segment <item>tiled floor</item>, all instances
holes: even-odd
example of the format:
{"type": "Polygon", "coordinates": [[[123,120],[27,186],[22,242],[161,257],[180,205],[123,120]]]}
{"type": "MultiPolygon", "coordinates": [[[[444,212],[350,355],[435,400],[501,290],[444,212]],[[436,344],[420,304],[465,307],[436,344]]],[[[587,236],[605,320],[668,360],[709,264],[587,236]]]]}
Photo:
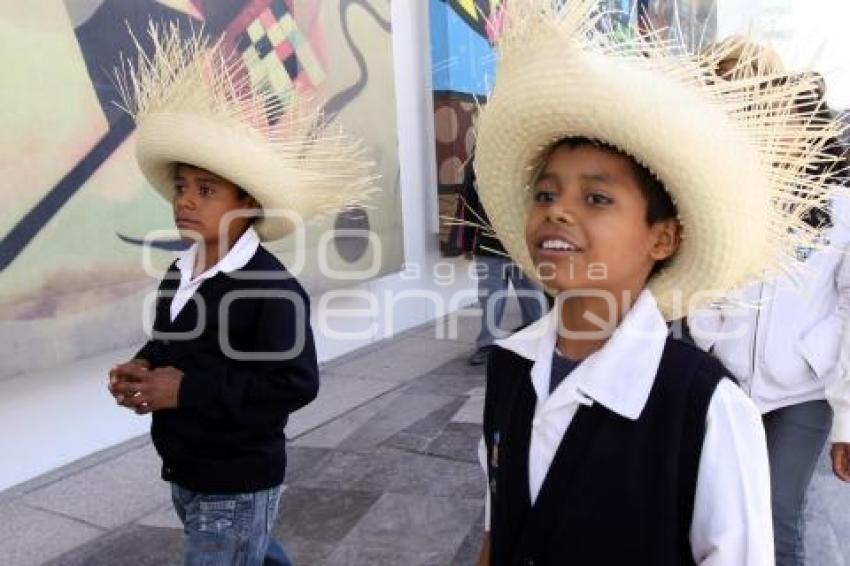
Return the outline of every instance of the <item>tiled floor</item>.
{"type": "MultiPolygon", "coordinates": [[[[483,482],[476,458],[483,394],[483,373],[464,362],[474,337],[474,321],[466,321],[457,342],[436,341],[432,327],[426,327],[326,367],[323,395],[312,408],[294,416],[290,429],[289,466],[276,532],[297,564],[309,566],[452,565],[471,564],[477,554],[483,519],[483,482]]],[[[7,566],[46,564],[65,565],[180,565],[181,532],[168,500],[168,490],[158,478],[158,460],[149,443],[137,440],[101,456],[68,469],[0,501],[0,564],[7,566]]],[[[824,456],[809,493],[806,537],[809,566],[838,566],[850,561],[850,487],[834,480],[824,456]]]]}

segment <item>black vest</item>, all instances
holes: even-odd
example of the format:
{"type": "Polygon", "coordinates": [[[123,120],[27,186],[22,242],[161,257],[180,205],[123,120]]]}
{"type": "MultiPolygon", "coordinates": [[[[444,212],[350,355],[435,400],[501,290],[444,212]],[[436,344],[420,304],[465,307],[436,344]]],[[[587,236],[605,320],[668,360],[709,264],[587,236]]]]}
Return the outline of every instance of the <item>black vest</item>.
{"type": "Polygon", "coordinates": [[[496,348],[489,355],[484,420],[491,498],[491,566],[520,565],[640,565],[655,566],[693,564],[689,533],[707,410],[717,383],[728,373],[716,359],[693,346],[668,337],[652,390],[640,416],[636,422],[616,414],[598,403],[580,407],[561,441],[533,508],[529,500],[528,457],[536,397],[530,377],[531,362],[507,350],[496,348]]]}

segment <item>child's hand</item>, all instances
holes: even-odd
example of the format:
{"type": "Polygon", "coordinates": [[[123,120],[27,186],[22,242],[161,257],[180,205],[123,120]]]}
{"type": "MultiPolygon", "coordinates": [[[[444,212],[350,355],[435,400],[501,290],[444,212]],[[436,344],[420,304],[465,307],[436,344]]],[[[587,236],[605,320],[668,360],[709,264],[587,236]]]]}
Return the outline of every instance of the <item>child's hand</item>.
{"type": "Polygon", "coordinates": [[[140,358],[136,358],[127,362],[114,366],[109,372],[108,389],[110,393],[116,400],[119,405],[122,404],[123,396],[118,393],[117,386],[123,378],[123,376],[130,367],[137,367],[146,370],[150,370],[150,361],[140,358]]]}
{"type": "Polygon", "coordinates": [[[833,473],[840,479],[846,482],[850,482],[850,443],[832,443],[831,454],[833,473]]]}
{"type": "Polygon", "coordinates": [[[179,390],[183,372],[171,366],[151,369],[135,364],[125,364],[118,367],[116,384],[109,386],[118,403],[123,406],[133,410],[138,414],[146,414],[152,411],[177,407],[179,403],[179,390]]]}

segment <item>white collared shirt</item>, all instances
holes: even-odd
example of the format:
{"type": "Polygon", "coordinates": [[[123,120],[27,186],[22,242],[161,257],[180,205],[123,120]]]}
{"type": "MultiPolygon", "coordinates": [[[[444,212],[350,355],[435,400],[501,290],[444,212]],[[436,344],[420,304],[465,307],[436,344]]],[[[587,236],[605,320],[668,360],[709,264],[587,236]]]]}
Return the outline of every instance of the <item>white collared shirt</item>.
{"type": "MultiPolygon", "coordinates": [[[[498,345],[534,362],[530,376],[537,397],[529,453],[529,492],[534,503],[559,445],[579,406],[598,403],[626,418],[636,420],[641,414],[655,379],[668,331],[651,293],[645,290],[604,347],[584,360],[550,395],[549,390],[552,356],[560,323],[560,312],[555,309],[534,324],[505,339],[497,341],[498,345]]],[[[764,566],[775,563],[771,520],[770,481],[765,435],[759,410],[733,382],[723,379],[715,390],[707,411],[706,428],[698,473],[690,541],[696,563],[702,565],[764,566]]],[[[483,439],[478,450],[483,467],[486,460],[483,439]]],[[[489,490],[485,528],[489,529],[489,490]]]]}
{"type": "Polygon", "coordinates": [[[196,277],[192,277],[198,249],[197,242],[180,254],[176,262],[176,266],[180,273],[180,282],[170,304],[170,317],[172,323],[194,294],[203,281],[211,278],[219,273],[229,273],[245,266],[254,255],[260,243],[259,237],[253,227],[249,228],[240,236],[229,251],[213,266],[196,277]]]}

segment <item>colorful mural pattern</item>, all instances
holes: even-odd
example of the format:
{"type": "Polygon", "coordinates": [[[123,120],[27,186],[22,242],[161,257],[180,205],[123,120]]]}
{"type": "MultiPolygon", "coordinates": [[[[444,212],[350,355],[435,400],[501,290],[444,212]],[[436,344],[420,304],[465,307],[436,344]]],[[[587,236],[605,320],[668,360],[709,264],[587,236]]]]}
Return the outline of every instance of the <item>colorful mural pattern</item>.
{"type": "MultiPolygon", "coordinates": [[[[33,4],[5,3],[0,9],[0,31],[6,39],[0,47],[4,86],[0,95],[0,185],[0,330],[7,339],[0,349],[0,378],[138,342],[142,339],[141,298],[156,280],[142,268],[142,243],[149,232],[173,228],[168,204],[150,190],[134,162],[133,122],[113,102],[119,99],[110,73],[136,50],[131,30],[144,50],[151,53],[147,22],[178,22],[184,31],[201,30],[212,40],[220,38],[241,57],[254,85],[262,85],[272,96],[286,96],[293,88],[308,92],[311,98],[324,103],[325,114],[339,119],[347,130],[365,141],[382,179],[369,208],[308,227],[306,262],[299,276],[312,291],[352,284],[348,281],[328,280],[320,273],[316,249],[325,230],[333,233],[325,256],[336,272],[370,273],[371,278],[401,269],[403,256],[396,130],[394,98],[389,0],[68,0],[33,4]],[[369,229],[381,242],[380,258],[366,241],[369,229]],[[351,229],[363,231],[363,238],[352,236],[351,229]],[[380,124],[367,118],[380,113],[380,124]]],[[[166,266],[182,243],[166,237],[153,241],[158,268],[166,266]]],[[[292,239],[284,239],[269,246],[288,263],[297,255],[292,239]]]]}

